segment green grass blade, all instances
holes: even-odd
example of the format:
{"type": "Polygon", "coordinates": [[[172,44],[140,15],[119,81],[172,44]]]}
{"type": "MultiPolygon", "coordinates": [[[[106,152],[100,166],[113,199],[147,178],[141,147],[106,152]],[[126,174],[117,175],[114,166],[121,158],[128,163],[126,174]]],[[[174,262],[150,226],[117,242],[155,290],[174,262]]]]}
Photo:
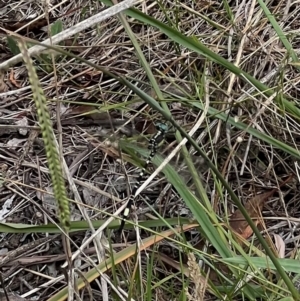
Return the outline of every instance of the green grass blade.
{"type": "MultiPolygon", "coordinates": [[[[270,136],[255,129],[251,126],[239,121],[237,121],[233,118],[222,112],[220,112],[216,109],[209,107],[208,112],[212,116],[230,124],[235,127],[246,132],[263,141],[293,156],[298,159],[300,159],[300,152],[296,149],[270,136]]],[[[204,110],[204,105],[198,102],[193,102],[189,104],[191,104],[196,107],[202,110],[204,110]]]]}
{"type": "MultiPolygon", "coordinates": [[[[8,223],[0,223],[0,232],[5,233],[62,233],[58,225],[50,223],[46,225],[35,225],[8,223]]],[[[90,229],[89,224],[85,221],[70,221],[70,228],[69,232],[85,231],[90,229]]],[[[146,221],[140,221],[139,224],[141,227],[148,228],[161,227],[166,225],[166,222],[158,220],[148,220],[146,221]]],[[[168,224],[174,226],[180,224],[185,224],[196,223],[187,218],[170,218],[166,220],[168,224]]],[[[109,229],[118,229],[120,225],[120,220],[114,220],[106,227],[109,229]]],[[[108,221],[104,220],[98,220],[96,221],[91,221],[94,228],[96,229],[100,227],[108,221]]],[[[125,225],[125,228],[133,228],[134,224],[125,225]]]]}
{"type": "MultiPolygon", "coordinates": [[[[292,273],[300,274],[300,267],[299,260],[286,258],[278,258],[278,261],[284,269],[288,272],[294,272],[292,273]]],[[[276,268],[270,259],[266,257],[250,257],[249,260],[254,265],[258,268],[276,270],[276,268]]],[[[248,260],[243,257],[239,256],[223,259],[224,262],[236,265],[244,265],[248,264],[248,260]]]]}
{"type": "MultiPolygon", "coordinates": [[[[287,38],[283,31],[277,22],[274,16],[270,11],[264,2],[265,1],[259,0],[257,0],[259,4],[264,12],[266,16],[272,25],[277,34],[278,37],[286,49],[288,54],[291,56],[292,60],[294,63],[299,63],[299,60],[296,53],[293,48],[291,44],[287,38]]],[[[300,67],[296,66],[298,65],[296,64],[295,65],[299,72],[300,68],[300,67]]]]}
{"type": "MultiPolygon", "coordinates": [[[[177,191],[183,199],[186,204],[190,209],[195,217],[200,226],[200,230],[207,238],[218,251],[222,257],[230,257],[231,252],[230,251],[224,237],[221,232],[216,230],[216,225],[214,226],[209,218],[212,214],[214,215],[216,214],[212,211],[208,214],[206,209],[195,197],[185,184],[182,179],[170,164],[167,164],[163,171],[169,183],[170,183],[175,187],[177,191]]],[[[145,157],[148,155],[148,151],[131,144],[126,143],[121,140],[120,145],[123,149],[123,144],[126,148],[130,148],[136,151],[145,157]]],[[[162,163],[163,160],[161,156],[156,155],[153,159],[154,164],[158,166],[162,163]]],[[[214,217],[211,219],[214,220],[214,217]]]]}
{"type": "MultiPolygon", "coordinates": [[[[137,9],[132,8],[122,12],[142,22],[153,26],[157,28],[175,42],[199,54],[204,56],[217,63],[223,66],[230,71],[240,77],[243,81],[251,83],[258,90],[268,97],[274,95],[275,91],[271,89],[267,86],[262,83],[227,60],[211,50],[200,42],[193,38],[184,35],[178,31],[159,21],[137,10],[137,9]]],[[[292,103],[279,95],[280,96],[275,96],[274,100],[276,101],[279,106],[283,105],[285,110],[293,116],[298,119],[300,119],[300,110],[292,103]]],[[[113,4],[108,0],[102,0],[100,1],[110,6],[113,4]]]]}
{"type": "Polygon", "coordinates": [[[243,215],[257,237],[264,249],[266,253],[270,258],[276,267],[278,272],[291,292],[292,295],[298,300],[299,294],[293,284],[276,258],[270,249],[268,245],[255,225],[251,219],[247,214],[246,210],[232,190],[228,184],[222,177],[220,173],[216,168],[210,161],[206,155],[196,142],[177,124],[170,114],[161,108],[157,102],[151,97],[136,87],[131,83],[124,78],[115,75],[108,71],[104,68],[99,67],[99,66],[79,57],[68,52],[52,46],[48,45],[44,45],[37,42],[33,42],[46,48],[52,49],[75,58],[82,62],[86,63],[88,65],[100,70],[105,74],[117,80],[121,83],[125,85],[133,91],[140,97],[148,103],[152,108],[156,110],[180,132],[191,144],[206,161],[208,165],[212,170],[225,188],[228,192],[234,202],[243,215]]]}

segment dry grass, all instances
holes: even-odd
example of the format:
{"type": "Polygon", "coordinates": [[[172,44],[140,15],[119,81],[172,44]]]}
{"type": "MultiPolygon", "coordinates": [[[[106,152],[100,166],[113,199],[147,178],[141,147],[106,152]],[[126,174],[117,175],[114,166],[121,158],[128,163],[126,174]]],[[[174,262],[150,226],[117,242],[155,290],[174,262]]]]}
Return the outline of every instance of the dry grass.
{"type": "MultiPolygon", "coordinates": [[[[142,104],[132,93],[117,81],[69,57],[55,56],[55,69],[49,55],[44,57],[49,62],[36,61],[39,78],[52,110],[53,124],[56,130],[61,126],[62,151],[72,177],[76,180],[85,182],[87,186],[76,185],[81,197],[88,209],[89,218],[105,220],[108,214],[114,214],[120,204],[111,195],[123,200],[128,184],[137,174],[130,163],[121,160],[117,142],[121,139],[147,147],[145,139],[141,139],[142,134],[149,135],[155,132],[153,124],[161,118],[157,113],[142,104]],[[87,108],[103,108],[101,113],[89,114],[87,108]],[[61,101],[59,113],[55,104],[57,99],[61,101]],[[104,143],[109,136],[112,143],[104,143]],[[99,194],[100,189],[108,194],[99,194]]],[[[251,85],[242,81],[223,67],[175,43],[155,28],[127,18],[158,83],[166,92],[170,92],[170,110],[174,118],[187,130],[191,129],[201,113],[179,99],[184,95],[191,100],[208,97],[210,106],[223,111],[245,123],[297,149],[300,138],[298,120],[286,114],[271,97],[267,99],[258,93],[252,93],[251,85]],[[208,92],[205,96],[202,79],[205,73],[208,92]]],[[[241,68],[298,105],[299,74],[295,66],[288,63],[288,54],[256,1],[230,1],[227,13],[223,1],[185,1],[180,2],[168,1],[161,3],[150,1],[144,2],[137,7],[149,15],[177,29],[186,35],[195,37],[212,50],[241,68]]],[[[223,122],[215,122],[213,118],[208,118],[194,137],[208,154],[244,204],[257,192],[266,192],[268,188],[278,187],[289,174],[295,174],[294,179],[280,190],[264,207],[265,231],[270,235],[277,232],[285,243],[285,257],[293,257],[298,247],[299,232],[296,228],[299,212],[297,171],[298,165],[294,158],[264,142],[235,128],[230,128],[223,122]]],[[[5,221],[27,224],[40,224],[57,221],[53,198],[44,191],[51,192],[51,184],[46,170],[47,166],[40,136],[26,70],[22,64],[17,64],[2,74],[0,89],[0,168],[7,181],[0,189],[2,202],[13,198],[13,208],[5,221]]],[[[155,96],[133,46],[117,17],[112,17],[64,42],[68,50],[101,66],[116,74],[125,76],[135,85],[155,96]]],[[[53,241],[32,255],[31,262],[24,254],[22,267],[17,263],[11,267],[2,267],[7,289],[20,295],[30,292],[39,287],[38,292],[31,294],[44,301],[64,285],[63,281],[43,287],[50,277],[61,275],[59,268],[64,259],[59,241],[53,241]],[[35,263],[43,258],[40,264],[35,263]]],[[[65,30],[105,8],[100,1],[51,1],[49,17],[52,24],[59,17],[65,30]]],[[[191,214],[172,186],[166,188],[167,182],[160,176],[142,193],[148,195],[157,211],[165,218],[191,214]]],[[[0,27],[13,30],[12,24],[39,19],[45,22],[43,5],[37,1],[11,1],[0,9],[0,27]]],[[[299,47],[298,28],[299,5],[290,1],[269,1],[267,5],[297,52],[299,47]]],[[[201,160],[193,153],[194,159],[216,213],[225,220],[235,209],[225,191],[222,199],[218,196],[216,182],[201,160]]],[[[33,233],[25,237],[19,234],[3,234],[0,244],[1,248],[11,250],[43,235],[33,233]]],[[[20,34],[42,42],[48,37],[47,26],[40,28],[40,23],[29,30],[20,30],[20,34]]],[[[13,56],[6,42],[5,34],[1,33],[0,64],[13,56]]],[[[152,294],[162,300],[171,300],[180,288],[178,281],[173,295],[161,286],[152,294]]],[[[176,144],[173,133],[169,133],[161,153],[168,154],[176,144]]],[[[151,217],[151,210],[140,200],[137,204],[139,218],[151,217]]],[[[156,262],[153,267],[158,281],[167,275],[167,267],[156,262]]],[[[81,231],[70,236],[79,247],[86,237],[81,231]]],[[[98,281],[91,287],[95,300],[101,300],[98,281]]],[[[189,235],[190,243],[196,245],[201,239],[198,233],[194,232],[189,235]]],[[[79,221],[82,217],[76,206],[72,205],[72,218],[79,221]]],[[[118,247],[118,238],[111,236],[113,249],[118,247]]],[[[178,161],[172,163],[178,170],[183,160],[178,156],[178,161]]],[[[135,233],[127,239],[135,243],[135,233]]],[[[197,300],[205,300],[203,291],[197,300]]],[[[83,260],[83,271],[89,268],[83,260]]],[[[91,246],[86,253],[94,254],[91,246]]],[[[124,279],[129,278],[124,268],[124,279]]],[[[181,172],[187,182],[186,173],[181,172]]]]}

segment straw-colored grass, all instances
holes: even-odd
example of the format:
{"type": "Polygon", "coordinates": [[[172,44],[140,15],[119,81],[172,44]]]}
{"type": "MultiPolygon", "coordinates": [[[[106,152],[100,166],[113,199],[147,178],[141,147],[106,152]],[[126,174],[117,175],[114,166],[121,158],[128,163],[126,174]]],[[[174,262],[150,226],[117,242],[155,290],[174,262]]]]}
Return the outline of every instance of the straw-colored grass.
{"type": "Polygon", "coordinates": [[[0,61],[0,154],[2,209],[5,218],[0,225],[2,233],[2,248],[11,251],[33,240],[60,232],[58,211],[52,191],[51,162],[45,154],[43,137],[27,72],[18,49],[18,41],[25,40],[33,57],[39,83],[45,96],[60,154],[71,211],[70,235],[74,282],[66,281],[61,266],[68,272],[67,259],[60,240],[54,240],[36,250],[0,263],[6,290],[29,300],[33,298],[52,301],[71,300],[207,300],[300,300],[298,286],[298,207],[299,111],[298,96],[298,50],[299,4],[291,1],[173,1],[145,2],[125,1],[106,11],[112,4],[109,0],[81,2],[77,0],[46,3],[11,0],[0,9],[1,48],[0,61]],[[169,129],[148,173],[153,175],[140,192],[123,234],[119,236],[116,231],[127,196],[149,151],[147,139],[154,135],[156,122],[165,122],[169,129]],[[230,224],[230,217],[237,209],[241,220],[230,224]],[[171,161],[161,170],[155,171],[155,167],[161,167],[167,157],[171,161]],[[268,193],[268,198],[253,198],[260,193],[268,193]],[[43,41],[52,47],[40,47],[43,41]],[[247,207],[250,201],[258,208],[247,207]]]}

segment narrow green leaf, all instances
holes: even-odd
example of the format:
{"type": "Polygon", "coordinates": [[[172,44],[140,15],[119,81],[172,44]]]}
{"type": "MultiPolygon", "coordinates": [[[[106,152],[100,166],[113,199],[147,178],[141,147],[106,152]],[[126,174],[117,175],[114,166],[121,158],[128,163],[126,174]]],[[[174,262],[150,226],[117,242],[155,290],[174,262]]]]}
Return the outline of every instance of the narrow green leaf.
{"type": "MultiPolygon", "coordinates": [[[[250,82],[257,90],[261,92],[268,97],[274,95],[275,91],[262,83],[258,80],[247,73],[216,53],[211,50],[199,41],[191,37],[188,37],[178,31],[159,21],[154,18],[147,15],[134,8],[130,8],[123,12],[129,16],[134,18],[144,23],[148,24],[157,28],[162,32],[167,35],[170,39],[186,48],[206,57],[215,62],[223,66],[231,72],[235,74],[245,82],[250,82]]],[[[296,107],[293,103],[284,98],[279,95],[274,98],[276,102],[280,107],[284,106],[284,109],[294,117],[300,120],[300,109],[296,107]]],[[[104,3],[109,6],[113,5],[110,0],[100,0],[104,3]]]]}
{"type": "Polygon", "coordinates": [[[57,20],[52,24],[51,29],[51,36],[53,36],[61,32],[62,32],[63,28],[63,24],[61,20],[57,20]]]}
{"type": "MultiPolygon", "coordinates": [[[[272,137],[253,128],[253,127],[239,121],[237,121],[232,117],[211,107],[209,107],[208,112],[212,116],[230,124],[235,127],[246,132],[263,141],[293,156],[298,159],[300,159],[300,152],[296,149],[288,145],[283,142],[276,139],[272,137]]],[[[204,106],[199,102],[193,102],[189,104],[191,104],[196,107],[202,110],[204,109],[204,106]]]]}
{"type": "MultiPolygon", "coordinates": [[[[300,267],[299,260],[292,259],[286,258],[278,258],[277,260],[286,271],[295,273],[300,274],[300,267]]],[[[270,258],[266,257],[249,257],[249,259],[253,265],[257,268],[269,269],[276,270],[276,269],[270,258]]],[[[236,265],[249,265],[248,261],[244,258],[240,256],[235,256],[237,257],[227,258],[223,259],[224,262],[236,265]]]]}
{"type": "MultiPolygon", "coordinates": [[[[201,228],[201,231],[218,251],[222,257],[227,257],[231,256],[231,252],[226,243],[222,240],[222,236],[216,229],[209,217],[209,215],[203,206],[192,193],[175,170],[170,164],[167,164],[163,171],[169,183],[170,183],[175,187],[177,191],[183,199],[186,204],[192,212],[195,217],[201,228]]],[[[148,151],[131,144],[129,144],[124,141],[120,141],[121,148],[126,147],[126,149],[130,148],[136,151],[142,155],[146,157],[148,155],[148,151]]],[[[158,166],[163,162],[163,157],[156,155],[153,159],[153,163],[158,166]]],[[[215,214],[211,212],[210,214],[215,214]]]]}
{"type": "MultiPolygon", "coordinates": [[[[15,224],[15,223],[0,223],[0,232],[5,233],[61,233],[59,226],[54,224],[40,225],[15,224]]],[[[171,225],[186,224],[194,223],[197,221],[192,221],[187,218],[169,218],[164,222],[160,220],[155,220],[139,221],[139,225],[142,227],[147,228],[161,227],[166,225],[166,222],[171,225]]],[[[89,224],[85,221],[75,221],[70,223],[70,228],[69,232],[85,231],[90,229],[89,224]]],[[[120,220],[114,220],[106,227],[110,229],[115,229],[119,228],[120,224],[120,220]]],[[[91,221],[94,228],[97,229],[107,222],[106,220],[99,220],[95,221],[91,221]]],[[[133,228],[134,224],[127,224],[124,228],[133,228]]]]}
{"type": "MultiPolygon", "coordinates": [[[[274,16],[270,11],[265,3],[261,0],[257,0],[262,9],[276,32],[278,37],[286,49],[288,53],[291,57],[293,62],[296,63],[299,63],[299,60],[297,55],[293,48],[293,47],[287,38],[280,26],[277,22],[274,16]]],[[[300,69],[298,65],[297,67],[297,64],[295,64],[295,65],[299,72],[300,69]]]]}
{"type": "Polygon", "coordinates": [[[20,50],[18,46],[16,41],[12,38],[14,37],[8,36],[6,37],[8,45],[8,46],[13,55],[16,55],[20,53],[20,50]]]}

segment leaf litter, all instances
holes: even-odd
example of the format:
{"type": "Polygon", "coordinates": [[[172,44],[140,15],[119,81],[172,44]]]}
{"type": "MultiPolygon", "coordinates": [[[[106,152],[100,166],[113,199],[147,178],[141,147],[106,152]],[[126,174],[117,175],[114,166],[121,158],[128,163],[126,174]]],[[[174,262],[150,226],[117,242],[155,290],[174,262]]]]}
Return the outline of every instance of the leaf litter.
{"type": "MultiPolygon", "coordinates": [[[[124,159],[126,154],[121,155],[117,145],[104,143],[113,134],[115,141],[122,139],[145,147],[145,140],[140,136],[155,133],[154,121],[160,120],[155,112],[143,107],[141,102],[125,105],[135,96],[119,83],[69,58],[56,57],[57,84],[53,77],[51,60],[45,56],[35,58],[40,80],[52,110],[53,126],[56,127],[56,112],[54,99],[63,102],[63,111],[61,111],[63,155],[69,167],[76,163],[72,177],[87,184],[84,188],[78,185],[79,192],[85,196],[87,205],[94,207],[91,211],[97,219],[106,219],[107,215],[114,213],[119,204],[104,194],[124,198],[115,187],[122,186],[117,179],[124,177],[132,184],[136,175],[136,169],[124,159]],[[90,108],[98,109],[100,104],[105,112],[87,114],[90,108]],[[122,135],[114,133],[128,123],[122,135]],[[94,191],[104,191],[101,199],[94,191]],[[82,153],[90,154],[79,158],[82,153]]],[[[28,144],[28,150],[24,151],[23,138],[29,136],[32,131],[28,126],[37,127],[35,110],[25,69],[20,65],[0,75],[0,102],[1,124],[7,127],[0,129],[0,154],[1,174],[9,182],[1,183],[1,199],[6,221],[33,224],[39,224],[50,218],[56,222],[56,213],[45,206],[41,219],[36,215],[37,207],[23,197],[43,203],[36,192],[41,191],[46,195],[51,188],[42,143],[35,132],[33,142],[28,144]],[[13,214],[4,206],[11,197],[13,206],[20,206],[13,214]],[[19,195],[12,191],[16,182],[19,195]],[[18,128],[13,129],[8,127],[17,124],[18,128]],[[17,172],[10,172],[17,165],[17,172]]],[[[287,217],[299,215],[299,196],[295,182],[281,188],[282,198],[274,197],[276,190],[265,191],[266,182],[271,183],[273,187],[290,172],[295,173],[294,166],[295,160],[260,140],[244,136],[229,164],[225,163],[231,150],[225,132],[225,126],[216,127],[208,115],[207,124],[195,134],[201,146],[220,168],[233,188],[243,200],[249,198],[248,192],[252,190],[263,192],[244,204],[250,216],[257,224],[264,223],[264,230],[277,226],[279,217],[283,222],[279,228],[281,240],[275,239],[281,257],[297,248],[297,229],[283,250],[282,245],[291,231],[287,217]],[[243,161],[243,174],[238,173],[243,161]],[[273,219],[264,220],[265,215],[273,219]],[[217,143],[211,143],[212,136],[217,143]]],[[[180,30],[199,39],[226,58],[235,59],[239,49],[243,60],[240,67],[271,86],[276,86],[278,78],[272,72],[280,67],[286,50],[276,41],[269,42],[269,32],[274,32],[268,23],[263,26],[253,18],[251,25],[251,36],[245,46],[239,46],[240,28],[244,28],[249,4],[243,1],[242,5],[229,3],[236,27],[220,11],[221,3],[202,2],[195,5],[187,0],[180,3],[167,3],[168,17],[154,2],[145,2],[143,7],[149,15],[167,23],[171,17],[178,19],[174,12],[181,13],[180,30]],[[204,14],[216,23],[218,29],[198,16],[204,14]],[[225,38],[228,34],[227,27],[231,30],[230,39],[225,38]]],[[[220,108],[220,103],[227,103],[228,71],[185,49],[176,45],[154,28],[139,24],[136,20],[131,23],[133,31],[138,34],[139,40],[161,87],[171,83],[181,87],[188,87],[190,91],[187,96],[191,102],[202,98],[199,80],[207,70],[211,81],[209,85],[209,100],[211,105],[220,108]]],[[[81,56],[96,62],[114,72],[132,79],[133,83],[144,90],[152,92],[144,71],[140,66],[132,45],[117,18],[110,19],[62,43],[81,56]]],[[[258,110],[264,109],[262,116],[258,116],[253,126],[296,148],[300,137],[298,124],[290,119],[282,118],[282,111],[271,102],[264,106],[265,99],[247,92],[251,87],[235,80],[230,95],[233,100],[243,97],[244,101],[232,108],[231,114],[241,120],[253,120],[258,110]]],[[[33,2],[9,0],[5,5],[6,12],[0,23],[1,27],[9,26],[7,21],[12,20],[17,29],[29,25],[21,33],[41,41],[48,37],[42,26],[45,22],[43,7],[33,2]],[[29,16],[40,17],[42,21],[29,24],[29,16]]],[[[22,268],[18,275],[5,279],[9,290],[42,298],[55,292],[65,285],[62,280],[36,292],[28,287],[40,286],[47,282],[48,275],[34,275],[44,264],[32,266],[33,273],[22,268]],[[18,276],[26,279],[28,286],[21,286],[18,276]]],[[[166,183],[161,176],[144,192],[153,201],[152,205],[166,217],[177,216],[179,211],[186,214],[189,210],[180,200],[175,190],[171,188],[163,195],[159,195],[166,183]],[[155,204],[158,195],[163,203],[155,204]]],[[[78,1],[64,1],[50,13],[50,22],[61,16],[63,28],[68,28],[105,7],[98,1],[88,2],[86,8],[73,11],[75,7],[82,7],[78,1]]],[[[182,94],[176,88],[170,106],[173,117],[188,130],[196,122],[199,113],[182,101],[182,94]]],[[[286,14],[286,6],[271,0],[269,4],[276,12],[276,16],[284,16],[288,28],[297,28],[296,16],[300,12],[293,5],[286,14]]],[[[298,78],[291,66],[286,66],[282,88],[290,98],[296,101],[298,78]]],[[[230,217],[230,227],[244,238],[249,238],[253,233],[238,210],[230,217]]],[[[52,269],[59,268],[63,261],[59,242],[52,241],[40,249],[40,256],[51,255],[58,257],[52,269]]],[[[215,189],[210,172],[204,166],[200,166],[208,194],[212,196],[215,189]]],[[[233,211],[230,204],[225,205],[217,198],[216,213],[223,218],[224,212],[233,211]]],[[[0,63],[11,57],[14,49],[0,45],[0,63]]],[[[30,240],[40,239],[39,234],[33,233],[23,242],[17,239],[17,245],[21,246],[30,240]]],[[[231,141],[245,133],[231,128],[231,141]]],[[[170,256],[179,263],[181,248],[177,248],[170,256]]],[[[165,150],[174,146],[174,137],[168,135],[165,150]]],[[[72,237],[79,246],[82,242],[84,234],[78,233],[72,237]]],[[[197,234],[190,237],[193,246],[202,239],[197,234]]],[[[161,300],[170,300],[169,295],[160,291],[161,300]]],[[[16,246],[7,239],[9,251],[16,246]]],[[[260,17],[260,9],[256,6],[255,13],[260,17]]],[[[141,200],[136,206],[147,207],[141,200]]],[[[162,272],[157,265],[153,270],[162,272]]]]}

